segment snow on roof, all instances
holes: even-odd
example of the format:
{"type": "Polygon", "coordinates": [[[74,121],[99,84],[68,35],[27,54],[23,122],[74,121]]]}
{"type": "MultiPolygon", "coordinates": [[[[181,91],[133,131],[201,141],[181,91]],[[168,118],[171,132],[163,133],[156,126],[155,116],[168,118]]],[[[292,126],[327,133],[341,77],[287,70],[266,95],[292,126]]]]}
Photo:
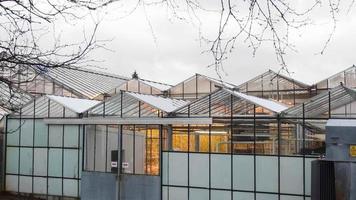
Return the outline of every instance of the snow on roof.
{"type": "Polygon", "coordinates": [[[90,100],[86,99],[82,99],[67,97],[58,96],[50,95],[46,95],[48,98],[56,102],[73,111],[77,113],[82,113],[86,111],[91,108],[100,103],[100,101],[90,100]]]}
{"type": "Polygon", "coordinates": [[[140,100],[158,109],[168,113],[173,111],[188,104],[190,102],[186,101],[177,99],[172,99],[159,96],[149,95],[145,94],[141,94],[132,92],[124,92],[127,94],[131,95],[131,96],[140,100]]]}
{"type": "Polygon", "coordinates": [[[145,80],[144,79],[140,79],[139,81],[150,86],[160,90],[160,91],[164,91],[169,89],[173,86],[166,84],[157,82],[145,80]]]}
{"type": "Polygon", "coordinates": [[[255,104],[265,108],[271,111],[278,113],[280,113],[288,108],[287,106],[281,103],[271,100],[264,99],[257,97],[249,95],[244,94],[239,92],[226,89],[225,89],[234,95],[251,102],[255,104]]]}

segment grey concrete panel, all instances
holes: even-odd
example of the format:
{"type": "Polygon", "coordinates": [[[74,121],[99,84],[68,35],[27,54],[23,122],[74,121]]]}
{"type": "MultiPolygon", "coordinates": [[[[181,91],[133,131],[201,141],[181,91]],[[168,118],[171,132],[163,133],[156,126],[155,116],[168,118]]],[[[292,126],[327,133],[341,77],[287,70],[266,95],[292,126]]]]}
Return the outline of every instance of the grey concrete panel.
{"type": "Polygon", "coordinates": [[[84,200],[117,200],[118,189],[117,182],[117,175],[115,174],[110,173],[92,172],[82,172],[81,187],[81,199],[84,200]]]}
{"type": "Polygon", "coordinates": [[[133,175],[132,175],[122,175],[121,188],[120,187],[121,195],[121,200],[160,200],[160,177],[158,176],[133,175]]]}

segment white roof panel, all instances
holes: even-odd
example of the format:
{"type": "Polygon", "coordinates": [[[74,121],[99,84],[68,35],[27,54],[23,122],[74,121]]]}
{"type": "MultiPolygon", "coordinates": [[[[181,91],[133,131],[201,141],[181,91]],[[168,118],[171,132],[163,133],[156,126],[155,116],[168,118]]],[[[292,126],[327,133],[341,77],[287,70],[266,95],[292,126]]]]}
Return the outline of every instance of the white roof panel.
{"type": "Polygon", "coordinates": [[[74,98],[68,97],[57,96],[51,95],[46,95],[48,98],[52,100],[77,113],[82,113],[86,111],[91,108],[100,103],[100,101],[91,100],[74,98]]]}
{"type": "Polygon", "coordinates": [[[248,101],[250,101],[250,102],[265,108],[271,111],[278,113],[280,113],[289,108],[285,105],[282,105],[284,104],[272,100],[264,99],[257,97],[249,95],[244,94],[236,91],[232,91],[227,89],[225,89],[235,95],[248,101]]]}
{"type": "Polygon", "coordinates": [[[158,109],[168,113],[173,111],[188,104],[190,102],[186,101],[177,99],[172,99],[159,96],[150,95],[142,94],[131,92],[125,92],[133,97],[140,100],[158,109]]]}

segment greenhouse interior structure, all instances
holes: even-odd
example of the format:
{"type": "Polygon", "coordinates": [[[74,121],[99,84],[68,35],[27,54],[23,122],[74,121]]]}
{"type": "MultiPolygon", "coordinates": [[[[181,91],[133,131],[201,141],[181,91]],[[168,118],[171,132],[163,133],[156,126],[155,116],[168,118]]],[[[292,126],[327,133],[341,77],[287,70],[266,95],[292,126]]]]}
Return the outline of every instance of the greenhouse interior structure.
{"type": "MultiPolygon", "coordinates": [[[[92,199],[203,200],[300,200],[311,199],[311,162],[325,155],[325,125],[328,119],[356,119],[356,67],[353,66],[311,86],[270,70],[237,86],[198,73],[175,85],[166,84],[134,77],[128,78],[96,71],[70,68],[56,68],[43,72],[36,68],[28,68],[33,73],[38,74],[32,82],[14,85],[15,96],[4,85],[0,85],[3,104],[11,104],[15,109],[2,108],[1,128],[5,134],[1,134],[1,189],[8,192],[48,199],[92,199]]],[[[10,72],[1,75],[11,76],[10,72]]]]}

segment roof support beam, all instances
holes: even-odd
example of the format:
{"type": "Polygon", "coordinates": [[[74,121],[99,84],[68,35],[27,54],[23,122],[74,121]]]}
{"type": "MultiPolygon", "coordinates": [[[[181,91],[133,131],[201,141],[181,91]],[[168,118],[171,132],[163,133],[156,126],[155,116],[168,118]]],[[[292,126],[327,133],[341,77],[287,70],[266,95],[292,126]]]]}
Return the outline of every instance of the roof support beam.
{"type": "Polygon", "coordinates": [[[132,125],[137,124],[148,125],[152,124],[157,125],[183,125],[181,124],[188,125],[188,124],[195,125],[205,125],[212,124],[213,121],[212,118],[131,118],[109,117],[104,117],[106,118],[98,117],[90,117],[88,118],[45,118],[44,121],[45,124],[66,124],[70,125],[87,124],[99,124],[106,125],[119,124],[132,125]]]}

